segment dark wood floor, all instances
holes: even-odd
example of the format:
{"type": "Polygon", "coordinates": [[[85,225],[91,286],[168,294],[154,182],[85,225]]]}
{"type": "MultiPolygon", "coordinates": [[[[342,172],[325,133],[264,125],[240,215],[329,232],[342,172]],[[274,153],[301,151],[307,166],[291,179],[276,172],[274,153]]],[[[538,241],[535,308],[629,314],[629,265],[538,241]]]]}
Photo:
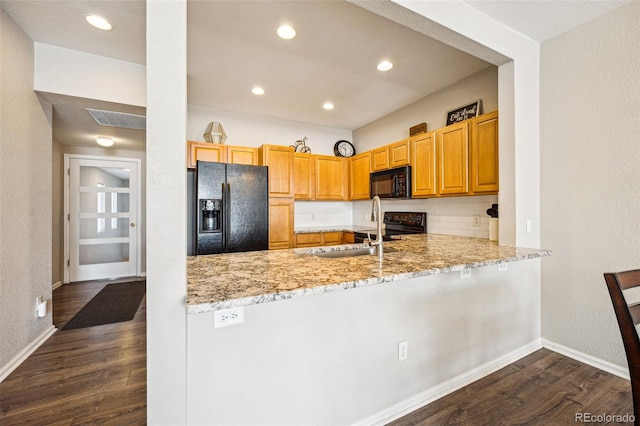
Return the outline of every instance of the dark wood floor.
{"type": "MultiPolygon", "coordinates": [[[[142,302],[133,320],[126,322],[66,331],[58,331],[52,336],[0,384],[0,425],[32,424],[37,425],[70,425],[85,424],[146,425],[146,297],[142,302]]],[[[53,291],[53,324],[59,329],[69,320],[96,294],[106,285],[115,281],[102,282],[88,282],[65,285],[53,291]]]]}
{"type": "MultiPolygon", "coordinates": [[[[133,321],[68,331],[57,332],[0,384],[0,425],[32,424],[37,425],[65,425],[88,424],[141,425],[146,423],[146,312],[144,299],[133,321]]],[[[632,414],[631,386],[628,381],[550,351],[543,349],[391,423],[392,426],[419,425],[576,425],[576,413],[619,415],[632,414]]],[[[54,291],[54,324],[60,328],[109,282],[68,284],[54,291]]]]}
{"type": "MultiPolygon", "coordinates": [[[[390,426],[424,425],[568,425],[585,423],[576,419],[576,413],[582,413],[582,420],[586,419],[585,412],[594,416],[606,414],[613,416],[618,415],[633,414],[630,382],[626,380],[548,350],[542,349],[496,372],[403,417],[391,423],[390,426]]],[[[587,422],[591,424],[631,424],[613,420],[608,422],[587,422]]]]}

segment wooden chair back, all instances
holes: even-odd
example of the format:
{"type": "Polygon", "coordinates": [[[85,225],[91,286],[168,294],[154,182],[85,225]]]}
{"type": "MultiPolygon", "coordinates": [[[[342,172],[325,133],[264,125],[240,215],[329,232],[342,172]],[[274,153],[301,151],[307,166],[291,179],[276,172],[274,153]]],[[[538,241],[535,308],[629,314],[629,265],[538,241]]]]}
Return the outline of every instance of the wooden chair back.
{"type": "Polygon", "coordinates": [[[629,369],[633,397],[634,417],[635,417],[634,424],[640,426],[640,339],[636,330],[636,325],[640,323],[640,303],[628,304],[624,296],[624,290],[640,287],[640,269],[614,273],[605,273],[604,276],[613,305],[615,313],[622,337],[629,369]]]}

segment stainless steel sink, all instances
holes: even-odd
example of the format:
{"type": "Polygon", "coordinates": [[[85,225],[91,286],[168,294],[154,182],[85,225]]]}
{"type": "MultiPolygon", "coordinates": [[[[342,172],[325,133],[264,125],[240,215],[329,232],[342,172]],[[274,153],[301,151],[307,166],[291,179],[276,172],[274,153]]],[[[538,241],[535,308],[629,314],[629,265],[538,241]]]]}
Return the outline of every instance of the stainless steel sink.
{"type": "Polygon", "coordinates": [[[375,247],[364,247],[353,249],[340,250],[320,252],[318,253],[312,253],[316,256],[326,258],[338,258],[360,256],[367,255],[371,255],[375,254],[375,247]]]}

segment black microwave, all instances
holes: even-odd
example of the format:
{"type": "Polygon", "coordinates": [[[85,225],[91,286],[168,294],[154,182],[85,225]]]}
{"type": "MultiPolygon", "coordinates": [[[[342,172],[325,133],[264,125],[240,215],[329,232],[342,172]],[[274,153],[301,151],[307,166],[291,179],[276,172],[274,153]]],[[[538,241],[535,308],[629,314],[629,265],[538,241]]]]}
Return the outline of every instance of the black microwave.
{"type": "Polygon", "coordinates": [[[370,195],[372,198],[377,195],[381,198],[411,198],[411,167],[408,166],[370,173],[370,195]]]}

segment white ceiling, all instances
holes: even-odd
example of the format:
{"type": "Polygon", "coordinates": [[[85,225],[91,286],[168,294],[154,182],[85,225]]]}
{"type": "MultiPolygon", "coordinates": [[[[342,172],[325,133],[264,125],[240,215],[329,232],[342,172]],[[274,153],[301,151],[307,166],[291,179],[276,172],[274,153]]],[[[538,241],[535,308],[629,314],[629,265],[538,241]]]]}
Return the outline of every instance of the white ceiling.
{"type": "MultiPolygon", "coordinates": [[[[491,65],[345,1],[220,1],[188,0],[188,103],[202,106],[248,112],[308,123],[347,129],[354,129],[422,98],[491,65]],[[283,22],[293,23],[298,33],[292,41],[278,39],[274,30],[283,22]],[[390,59],[396,66],[384,74],[374,68],[380,59],[390,59]],[[252,85],[261,85],[267,92],[258,98],[250,92],[252,85]],[[320,108],[325,101],[332,101],[336,107],[330,112],[320,108]]],[[[145,0],[0,0],[0,5],[34,41],[141,64],[145,64],[145,0]],[[107,17],[115,27],[112,31],[102,32],[89,27],[84,21],[84,15],[92,13],[107,17]]],[[[539,42],[549,39],[629,1],[538,1],[520,0],[500,1],[466,0],[471,6],[539,42]]],[[[144,132],[98,126],[83,108],[89,107],[144,115],[144,108],[48,94],[40,94],[54,104],[53,132],[55,141],[71,145],[93,144],[90,135],[111,133],[122,148],[144,150],[144,132]]]]}

